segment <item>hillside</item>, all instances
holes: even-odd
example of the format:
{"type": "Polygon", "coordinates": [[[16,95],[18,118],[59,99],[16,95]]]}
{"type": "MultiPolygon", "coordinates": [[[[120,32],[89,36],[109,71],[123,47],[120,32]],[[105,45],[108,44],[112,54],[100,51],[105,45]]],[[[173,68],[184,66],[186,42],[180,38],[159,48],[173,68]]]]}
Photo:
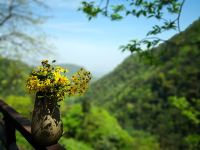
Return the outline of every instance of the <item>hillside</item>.
{"type": "MultiPolygon", "coordinates": [[[[70,77],[81,68],[85,68],[85,67],[73,64],[59,64],[57,65],[64,67],[62,68],[67,68],[69,71],[67,75],[70,77]]],[[[90,82],[93,82],[99,79],[102,75],[101,73],[93,73],[92,71],[92,81],[90,82]]]]}
{"type": "Polygon", "coordinates": [[[178,99],[182,98],[186,99],[188,105],[197,112],[196,119],[200,118],[199,108],[200,104],[200,57],[200,20],[197,20],[183,32],[174,36],[169,40],[149,52],[153,56],[153,60],[147,59],[134,54],[129,57],[112,72],[96,82],[92,84],[88,93],[80,100],[87,101],[95,105],[102,106],[111,112],[116,117],[123,127],[127,129],[130,133],[134,129],[149,131],[158,137],[162,149],[169,150],[177,150],[200,149],[200,135],[199,124],[193,123],[192,114],[185,114],[171,103],[172,99],[178,99]]]}
{"type": "Polygon", "coordinates": [[[25,95],[25,80],[29,73],[31,72],[32,68],[26,64],[18,60],[13,60],[6,58],[0,56],[0,86],[0,96],[5,97],[11,95],[9,94],[16,95],[25,95]]]}
{"type": "MultiPolygon", "coordinates": [[[[165,43],[162,44],[155,49],[149,51],[148,56],[153,56],[151,60],[150,57],[142,57],[134,54],[129,57],[109,74],[91,84],[90,89],[86,95],[78,99],[74,98],[73,100],[66,99],[61,108],[62,119],[64,124],[65,132],[60,142],[69,149],[76,150],[82,149],[88,150],[92,149],[99,150],[171,150],[200,150],[200,144],[200,67],[200,20],[198,20],[180,34],[177,34],[165,43]]],[[[32,98],[26,95],[24,87],[26,79],[32,68],[25,64],[19,61],[0,57],[0,96],[9,104],[26,117],[30,117],[33,104],[32,98]]],[[[17,139],[23,149],[32,149],[25,143],[19,134],[17,139]]],[[[71,73],[79,69],[79,66],[62,65],[63,67],[68,68],[71,73]]]]}
{"type": "Polygon", "coordinates": [[[60,66],[64,68],[67,68],[69,70],[68,75],[71,76],[81,68],[83,67],[78,65],[72,64],[57,64],[60,66]]]}
{"type": "MultiPolygon", "coordinates": [[[[159,150],[159,145],[156,138],[150,134],[145,132],[134,131],[134,136],[129,135],[129,133],[121,127],[116,118],[111,115],[108,111],[100,107],[93,107],[90,112],[84,112],[82,106],[79,104],[75,104],[70,100],[72,104],[65,105],[65,102],[60,103],[61,107],[62,121],[63,119],[65,133],[59,143],[63,145],[66,149],[77,150],[103,150],[101,149],[110,150],[132,150],[132,147],[134,147],[138,150],[159,150]]],[[[0,97],[4,99],[6,103],[13,107],[17,111],[27,118],[31,119],[31,113],[33,109],[34,101],[34,96],[27,93],[24,88],[27,76],[28,76],[32,69],[31,67],[18,60],[13,60],[5,58],[0,57],[0,84],[1,82],[0,91],[0,97]]],[[[24,138],[17,132],[16,137],[17,143],[20,149],[31,150],[33,149],[24,138]]],[[[70,70],[72,70],[73,65],[71,68],[67,65],[64,66],[70,70]]]]}

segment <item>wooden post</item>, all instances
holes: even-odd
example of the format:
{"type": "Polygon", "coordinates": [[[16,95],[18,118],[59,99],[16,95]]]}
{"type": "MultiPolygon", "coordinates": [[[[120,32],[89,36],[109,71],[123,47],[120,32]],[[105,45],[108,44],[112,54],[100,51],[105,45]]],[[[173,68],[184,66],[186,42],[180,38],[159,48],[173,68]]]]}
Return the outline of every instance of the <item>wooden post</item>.
{"type": "Polygon", "coordinates": [[[15,127],[14,125],[8,116],[4,116],[5,126],[5,134],[6,142],[5,140],[6,144],[5,142],[6,146],[5,144],[7,150],[12,150],[10,149],[15,150],[19,150],[19,149],[16,144],[16,138],[15,131],[15,127]]]}

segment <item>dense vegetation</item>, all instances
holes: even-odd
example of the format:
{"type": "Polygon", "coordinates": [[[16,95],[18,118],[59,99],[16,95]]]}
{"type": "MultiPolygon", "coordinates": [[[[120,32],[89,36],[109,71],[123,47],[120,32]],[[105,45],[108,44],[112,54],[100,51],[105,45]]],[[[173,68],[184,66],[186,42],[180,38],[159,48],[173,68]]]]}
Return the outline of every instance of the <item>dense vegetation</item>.
{"type": "MultiPolygon", "coordinates": [[[[200,77],[200,20],[198,20],[180,34],[176,35],[158,47],[147,52],[143,52],[147,57],[143,58],[144,55],[134,54],[129,57],[112,72],[95,82],[91,84],[90,89],[86,95],[80,98],[68,99],[61,104],[62,119],[64,123],[65,133],[59,142],[70,150],[130,150],[134,149],[139,150],[196,150],[200,149],[200,77]]],[[[25,79],[32,68],[19,61],[6,59],[0,56],[0,97],[25,116],[30,118],[33,105],[33,97],[28,95],[24,89],[25,79]]],[[[17,138],[20,148],[25,150],[32,149],[18,133],[17,138]]]]}
{"type": "Polygon", "coordinates": [[[200,112],[200,61],[200,19],[191,25],[188,29],[180,34],[176,35],[158,47],[145,54],[150,58],[143,58],[138,55],[133,55],[128,58],[112,72],[92,85],[87,95],[80,100],[85,102],[103,107],[113,114],[124,128],[130,133],[136,129],[150,132],[158,137],[161,149],[171,150],[180,149],[182,150],[187,149],[195,150],[200,149],[200,130],[199,126],[200,112]]]}
{"type": "Polygon", "coordinates": [[[12,60],[2,57],[0,57],[0,70],[1,68],[0,77],[0,95],[4,97],[5,97],[11,94],[14,95],[19,95],[24,96],[26,92],[25,91],[25,80],[24,80],[28,75],[31,70],[31,67],[17,60],[12,60]]]}
{"type": "Polygon", "coordinates": [[[70,105],[66,106],[66,110],[64,114],[67,114],[63,118],[65,130],[66,131],[61,142],[63,144],[68,148],[68,145],[73,150],[79,150],[78,148],[76,149],[76,145],[71,145],[67,139],[70,139],[79,143],[85,143],[85,145],[89,145],[90,149],[99,150],[118,150],[116,149],[125,150],[132,150],[134,146],[134,148],[138,150],[158,150],[159,146],[154,137],[153,137],[146,133],[137,131],[132,131],[135,132],[135,136],[130,136],[126,131],[122,129],[115,118],[108,113],[105,109],[97,107],[93,107],[88,113],[83,112],[82,108],[80,104],[70,105]]]}
{"type": "MultiPolygon", "coordinates": [[[[117,149],[132,150],[132,147],[136,147],[138,150],[149,149],[155,150],[159,149],[159,145],[154,137],[147,133],[138,131],[134,131],[136,135],[131,136],[123,129],[120,126],[116,119],[112,116],[103,108],[95,107],[88,113],[84,112],[80,104],[74,104],[73,99],[69,99],[71,100],[67,100],[68,104],[62,103],[61,108],[62,114],[62,119],[64,123],[64,127],[66,132],[60,141],[62,145],[69,149],[76,150],[84,149],[91,150],[95,149],[96,150],[110,149],[113,150],[117,149]]],[[[12,60],[1,57],[1,61],[0,68],[5,71],[1,73],[1,88],[0,97],[4,99],[7,103],[17,110],[20,113],[30,119],[31,119],[31,110],[33,110],[34,99],[34,95],[29,95],[24,87],[27,76],[30,72],[32,68],[20,61],[16,60],[12,60]]],[[[33,149],[23,137],[17,131],[17,143],[22,150],[31,150],[33,149]]],[[[73,73],[78,67],[68,67],[73,73]]]]}

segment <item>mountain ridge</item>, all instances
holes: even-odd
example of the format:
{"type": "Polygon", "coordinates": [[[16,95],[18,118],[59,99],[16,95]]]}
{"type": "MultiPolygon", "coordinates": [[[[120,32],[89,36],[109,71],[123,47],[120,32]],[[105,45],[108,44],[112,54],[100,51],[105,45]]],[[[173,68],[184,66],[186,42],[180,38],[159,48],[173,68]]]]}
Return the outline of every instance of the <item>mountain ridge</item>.
{"type": "Polygon", "coordinates": [[[182,98],[183,96],[194,109],[198,110],[200,95],[200,85],[198,84],[200,81],[200,19],[199,19],[193,23],[184,31],[175,35],[166,42],[161,44],[156,48],[149,51],[145,51],[146,56],[151,56],[152,60],[142,57],[137,54],[132,55],[126,59],[110,73],[91,85],[90,89],[86,95],[81,100],[86,100],[95,105],[101,106],[105,108],[115,116],[124,128],[131,132],[132,129],[136,129],[148,131],[158,136],[160,143],[162,149],[176,149],[187,150],[192,144],[185,142],[186,139],[194,134],[199,134],[198,125],[192,124],[191,120],[183,115],[180,110],[173,106],[170,102],[171,97],[182,98]],[[172,120],[175,114],[177,120],[172,120]],[[153,60],[153,65],[149,63],[153,60]],[[177,126],[180,128],[175,128],[177,126]]]}

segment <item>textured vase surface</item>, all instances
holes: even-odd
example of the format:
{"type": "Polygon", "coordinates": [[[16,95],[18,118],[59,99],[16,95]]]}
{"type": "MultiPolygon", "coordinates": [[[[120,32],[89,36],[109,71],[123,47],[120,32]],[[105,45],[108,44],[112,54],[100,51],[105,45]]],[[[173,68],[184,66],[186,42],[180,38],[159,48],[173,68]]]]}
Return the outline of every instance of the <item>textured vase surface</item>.
{"type": "Polygon", "coordinates": [[[37,92],[36,96],[34,108],[32,116],[31,131],[34,139],[38,144],[43,146],[47,146],[51,145],[56,144],[62,135],[63,131],[63,125],[60,116],[60,112],[59,107],[56,100],[49,99],[41,94],[38,94],[37,92]]]}

